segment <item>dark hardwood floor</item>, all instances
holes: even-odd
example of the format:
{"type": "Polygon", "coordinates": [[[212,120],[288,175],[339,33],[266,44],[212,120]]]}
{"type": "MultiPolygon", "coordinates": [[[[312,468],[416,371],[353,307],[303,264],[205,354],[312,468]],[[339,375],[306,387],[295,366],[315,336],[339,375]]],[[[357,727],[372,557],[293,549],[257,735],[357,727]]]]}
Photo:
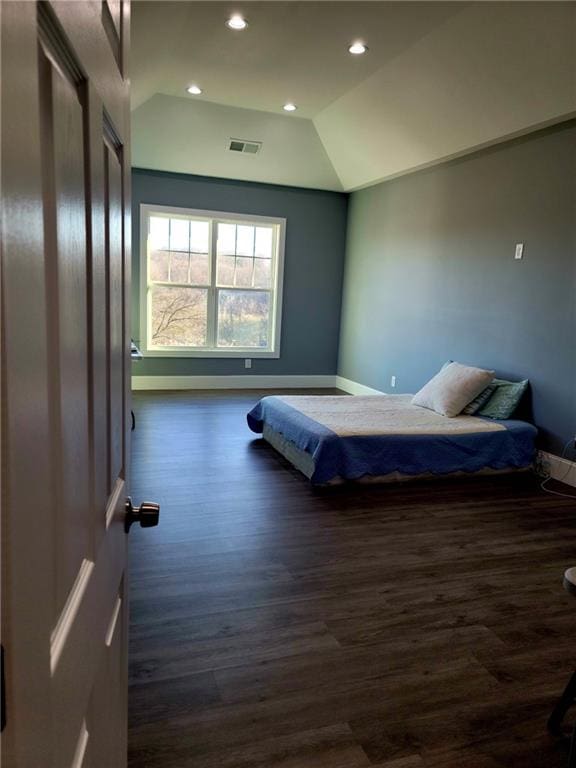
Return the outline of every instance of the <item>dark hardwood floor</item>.
{"type": "Polygon", "coordinates": [[[575,664],[576,601],[562,592],[562,570],[576,562],[576,502],[543,494],[531,476],[383,486],[351,486],[317,490],[246,428],[245,415],[259,393],[135,393],[136,429],[133,435],[132,495],[137,502],[147,499],[161,502],[160,528],[131,530],[131,632],[129,760],[131,768],[498,768],[564,768],[568,742],[548,736],[544,722],[575,664]]]}

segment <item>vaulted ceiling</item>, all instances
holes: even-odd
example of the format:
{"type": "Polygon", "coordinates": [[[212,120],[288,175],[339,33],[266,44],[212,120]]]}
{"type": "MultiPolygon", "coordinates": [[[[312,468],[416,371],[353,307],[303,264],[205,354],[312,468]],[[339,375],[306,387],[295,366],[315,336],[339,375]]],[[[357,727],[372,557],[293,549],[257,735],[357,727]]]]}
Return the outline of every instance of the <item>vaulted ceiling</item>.
{"type": "Polygon", "coordinates": [[[365,186],[576,114],[575,3],[525,2],[504,3],[336,1],[288,2],[273,0],[266,2],[133,2],[132,42],[133,164],[140,167],[327,189],[348,190],[365,186]],[[239,156],[226,150],[230,137],[262,141],[262,150],[257,156],[239,156]],[[244,31],[229,30],[224,23],[232,12],[241,12],[250,23],[244,31]],[[363,56],[351,56],[346,49],[355,38],[367,41],[370,50],[363,56]],[[204,90],[200,96],[187,95],[186,86],[195,82],[204,90]],[[288,116],[281,108],[288,100],[297,104],[298,110],[288,116]]]}
{"type": "Polygon", "coordinates": [[[460,9],[454,2],[287,2],[281,1],[232,3],[222,2],[137,2],[133,7],[132,36],[132,97],[134,109],[157,93],[182,97],[189,82],[200,83],[205,92],[198,99],[214,103],[281,114],[283,103],[293,100],[297,103],[299,117],[312,118],[460,9]],[[226,19],[239,8],[250,23],[244,31],[233,31],[225,26],[226,19]],[[348,44],[358,38],[371,41],[369,54],[355,57],[347,52],[348,44]]]}

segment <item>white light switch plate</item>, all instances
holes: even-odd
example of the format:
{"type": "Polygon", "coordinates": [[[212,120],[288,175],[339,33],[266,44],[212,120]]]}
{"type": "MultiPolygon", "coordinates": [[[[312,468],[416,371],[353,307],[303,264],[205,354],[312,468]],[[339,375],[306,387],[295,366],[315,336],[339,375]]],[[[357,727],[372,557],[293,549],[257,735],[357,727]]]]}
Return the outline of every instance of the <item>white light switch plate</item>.
{"type": "Polygon", "coordinates": [[[391,377],[391,381],[390,383],[392,388],[395,388],[396,386],[396,376],[394,375],[392,376],[391,377]]]}
{"type": "Polygon", "coordinates": [[[522,243],[517,243],[515,249],[515,260],[519,260],[523,258],[523,252],[524,244],[522,243]]]}
{"type": "Polygon", "coordinates": [[[247,369],[251,369],[252,365],[252,360],[250,359],[245,359],[245,368],[247,369]]]}

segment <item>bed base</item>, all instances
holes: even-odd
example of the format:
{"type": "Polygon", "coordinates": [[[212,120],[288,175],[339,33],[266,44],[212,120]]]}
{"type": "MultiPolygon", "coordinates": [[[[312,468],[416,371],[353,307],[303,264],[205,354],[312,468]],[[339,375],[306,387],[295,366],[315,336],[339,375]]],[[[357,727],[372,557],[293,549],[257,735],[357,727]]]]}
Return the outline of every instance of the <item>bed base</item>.
{"type": "MultiPolygon", "coordinates": [[[[531,471],[532,467],[520,468],[511,467],[503,469],[497,469],[485,468],[473,473],[469,473],[461,471],[440,475],[432,473],[426,473],[415,475],[404,474],[397,471],[384,475],[375,476],[366,475],[354,480],[347,480],[339,476],[334,478],[324,485],[329,486],[352,482],[366,484],[377,484],[407,482],[421,480],[438,480],[450,478],[488,476],[522,473],[531,471]]],[[[265,423],[263,429],[262,437],[267,442],[293,466],[310,480],[315,470],[315,463],[312,456],[299,448],[291,441],[265,423]]]]}

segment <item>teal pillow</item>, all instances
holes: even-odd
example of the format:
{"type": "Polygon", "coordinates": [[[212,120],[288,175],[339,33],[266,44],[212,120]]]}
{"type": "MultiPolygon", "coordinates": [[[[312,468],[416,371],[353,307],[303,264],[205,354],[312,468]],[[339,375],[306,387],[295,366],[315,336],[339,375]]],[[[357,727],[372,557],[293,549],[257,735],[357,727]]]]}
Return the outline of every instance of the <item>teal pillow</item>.
{"type": "Polygon", "coordinates": [[[491,383],[463,409],[462,414],[469,415],[476,414],[489,400],[495,391],[497,386],[495,383],[491,383]]]}
{"type": "Polygon", "coordinates": [[[494,391],[485,404],[477,411],[476,415],[488,417],[494,419],[507,419],[511,417],[515,411],[530,382],[527,379],[519,382],[512,382],[499,379],[494,379],[492,383],[495,387],[494,391]]]}

